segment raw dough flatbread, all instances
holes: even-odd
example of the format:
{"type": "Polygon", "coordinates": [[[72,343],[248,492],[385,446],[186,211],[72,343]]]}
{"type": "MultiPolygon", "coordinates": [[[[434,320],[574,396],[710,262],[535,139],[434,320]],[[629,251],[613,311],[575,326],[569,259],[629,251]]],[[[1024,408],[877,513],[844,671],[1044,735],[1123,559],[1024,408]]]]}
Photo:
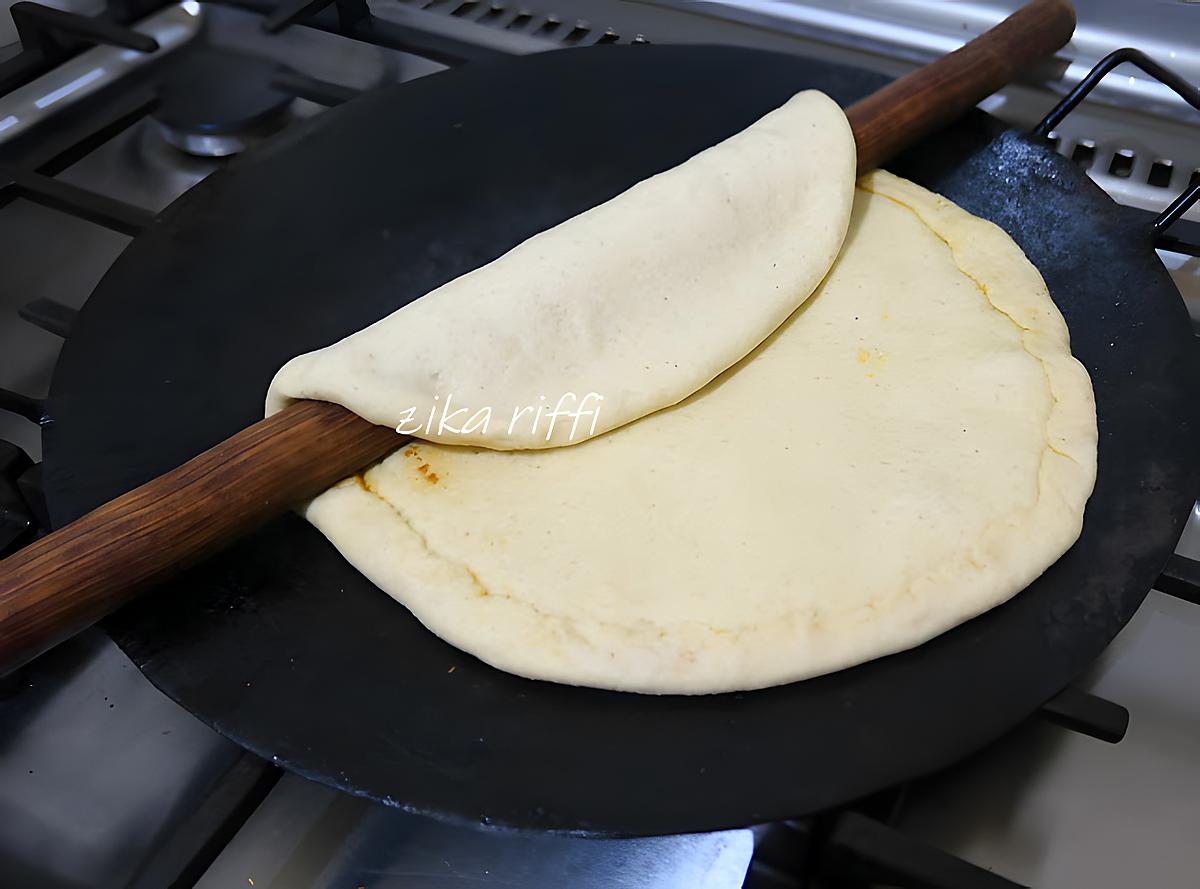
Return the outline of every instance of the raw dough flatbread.
{"type": "Polygon", "coordinates": [[[521,453],[415,443],[316,498],[305,512],[350,561],[442,638],[502,669],[538,679],[648,693],[701,693],[758,688],[822,674],[916,645],[1014,596],[1076,540],[1097,469],[1095,408],[1088,374],[1070,354],[1067,328],[1037,271],[1004,232],[920,187],[882,172],[861,178],[845,248],[819,291],[752,354],[681,404],[574,447],[521,453]]]}
{"type": "Polygon", "coordinates": [[[750,352],[813,292],[837,256],[849,221],[856,161],[853,137],[841,108],[823,93],[807,90],[740,133],[603,204],[526,241],[492,263],[452,281],[332,346],[293,359],[279,371],[268,392],[267,411],[272,414],[292,399],[311,398],[339,403],[376,424],[398,427],[407,419],[421,423],[433,408],[439,417],[450,399],[449,429],[459,429],[483,408],[491,409],[491,422],[466,434],[430,428],[421,438],[496,448],[542,448],[580,441],[681,401],[750,352]],[[535,429],[531,409],[511,429],[514,411],[541,406],[543,396],[553,408],[569,392],[582,401],[590,392],[603,397],[597,422],[544,424],[535,429]]]}

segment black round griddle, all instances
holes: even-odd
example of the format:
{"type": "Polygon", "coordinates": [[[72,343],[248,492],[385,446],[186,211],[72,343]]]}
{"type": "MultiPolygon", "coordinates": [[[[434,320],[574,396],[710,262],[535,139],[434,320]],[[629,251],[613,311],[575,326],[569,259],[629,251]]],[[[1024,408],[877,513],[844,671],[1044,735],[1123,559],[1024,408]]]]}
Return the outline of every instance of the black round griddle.
{"type": "MultiPolygon", "coordinates": [[[[721,828],[809,813],[946,765],[1008,730],[1081,673],[1132,615],[1169,555],[1197,491],[1197,356],[1183,304],[1137,225],[1067,161],[977,113],[903,157],[893,168],[1006,228],[1042,271],[1096,386],[1101,468],[1080,541],[1027,590],[1008,603],[918,648],[824,677],[754,693],[656,698],[529,681],[496,671],[440,641],[347,564],[316,531],[291,514],[118,614],[106,624],[116,641],[158,687],[220,732],[297,773],[413,811],[514,827],[603,834],[648,834],[721,828]]],[[[44,454],[51,511],[57,525],[175,465],[259,418],[267,383],[286,358],[338,339],[543,230],[735,133],[803,87],[819,88],[846,105],[882,83],[875,74],[791,57],[733,48],[601,46],[469,66],[362,97],[288,134],[195,187],[129,246],[84,307],[56,371],[44,454]]]]}

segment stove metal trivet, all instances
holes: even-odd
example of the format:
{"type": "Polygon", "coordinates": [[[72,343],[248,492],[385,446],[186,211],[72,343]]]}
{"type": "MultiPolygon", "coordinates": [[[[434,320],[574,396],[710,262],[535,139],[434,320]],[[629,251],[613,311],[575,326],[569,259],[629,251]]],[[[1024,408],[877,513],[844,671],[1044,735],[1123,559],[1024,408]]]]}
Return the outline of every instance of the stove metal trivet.
{"type": "MultiPolygon", "coordinates": [[[[875,884],[996,889],[1018,885],[937,849],[917,843],[891,827],[904,805],[906,786],[812,818],[756,827],[755,856],[745,885],[750,888],[875,884]]],[[[0,209],[18,196],[133,237],[155,218],[150,210],[53,178],[93,150],[163,106],[163,92],[144,80],[111,102],[84,102],[48,133],[27,134],[0,147],[0,209]]],[[[156,51],[157,42],[127,26],[162,5],[152,0],[112,0],[104,14],[88,18],[22,0],[11,7],[23,49],[0,66],[0,97],[92,45],[105,44],[143,53],[156,51]]],[[[262,13],[266,33],[302,25],[455,65],[506,54],[514,49],[483,46],[448,32],[432,32],[372,16],[364,0],[222,0],[228,5],[262,13]]],[[[206,801],[168,836],[144,871],[169,876],[171,885],[192,885],[276,782],[278,770],[248,754],[211,791],[206,801]]],[[[0,558],[45,533],[49,521],[40,482],[40,468],[16,445],[0,440],[0,558]]],[[[1039,716],[1067,728],[1113,744],[1121,740],[1129,723],[1125,707],[1070,686],[1042,706],[1039,716]]],[[[1105,58],[1034,130],[1034,134],[1055,142],[1055,129],[1108,72],[1127,61],[1160,80],[1200,110],[1200,91],[1135,49],[1121,49],[1105,58]]],[[[574,45],[626,42],[613,29],[596,29],[582,20],[568,28],[556,19],[530,23],[531,15],[497,1],[462,0],[450,16],[517,21],[522,31],[544,36],[560,31],[558,42],[574,45]]],[[[259,89],[332,107],[354,96],[357,91],[278,66],[259,89]]],[[[1170,232],[1186,211],[1200,199],[1200,179],[1195,179],[1150,225],[1155,246],[1200,257],[1200,246],[1170,232]]],[[[1174,554],[1154,586],[1158,590],[1200,605],[1200,562],[1174,554]]],[[[70,332],[75,310],[42,297],[26,304],[19,313],[24,320],[64,339],[70,332]]],[[[43,426],[53,422],[42,400],[0,388],[0,408],[43,426]]],[[[25,688],[10,677],[4,686],[25,688]]],[[[277,107],[266,101],[264,115],[277,107]]],[[[646,42],[639,34],[627,42],[646,42]]]]}

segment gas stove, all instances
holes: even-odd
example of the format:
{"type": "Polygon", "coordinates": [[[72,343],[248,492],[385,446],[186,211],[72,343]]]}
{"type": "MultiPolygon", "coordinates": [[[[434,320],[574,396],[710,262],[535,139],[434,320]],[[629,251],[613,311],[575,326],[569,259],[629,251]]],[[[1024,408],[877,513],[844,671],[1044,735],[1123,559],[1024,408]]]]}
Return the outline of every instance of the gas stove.
{"type": "MultiPolygon", "coordinates": [[[[1185,830],[1200,814],[1200,761],[1192,753],[1200,728],[1200,707],[1187,679],[1200,671],[1195,587],[1175,572],[1149,600],[1092,672],[1004,742],[944,773],[816,819],[703,835],[627,840],[515,835],[451,826],[362,801],[282,772],[218,736],[153,689],[100,630],[88,632],[0,683],[0,884],[7,886],[510,886],[767,887],[871,884],[967,886],[1184,884],[1196,865],[1185,830]]],[[[498,56],[605,43],[724,43],[764,48],[898,74],[953,48],[1014,10],[1016,2],[941,3],[623,0],[377,0],[233,0],[223,3],[71,0],[50,7],[18,2],[0,24],[0,401],[0,464],[14,489],[0,498],[6,545],[17,546],[40,520],[37,465],[44,396],[60,344],[99,278],[149,218],[234,157],[267,144],[300,121],[367,90],[498,56]]],[[[1049,136],[1119,202],[1144,211],[1148,222],[1200,177],[1200,113],[1143,71],[1121,68],[1052,131],[1049,136]]],[[[1058,57],[981,105],[1013,126],[1028,129],[1107,52],[1127,44],[1141,48],[1192,83],[1200,82],[1200,5],[1161,1],[1146,13],[1118,0],[1079,0],[1078,35],[1058,57]]],[[[1194,207],[1169,229],[1175,240],[1159,253],[1196,318],[1200,320],[1200,262],[1187,245],[1200,243],[1200,213],[1194,207]]],[[[1200,510],[1178,546],[1183,556],[1200,557],[1200,510]]],[[[497,102],[535,102],[536,96],[497,95],[497,102]]]]}

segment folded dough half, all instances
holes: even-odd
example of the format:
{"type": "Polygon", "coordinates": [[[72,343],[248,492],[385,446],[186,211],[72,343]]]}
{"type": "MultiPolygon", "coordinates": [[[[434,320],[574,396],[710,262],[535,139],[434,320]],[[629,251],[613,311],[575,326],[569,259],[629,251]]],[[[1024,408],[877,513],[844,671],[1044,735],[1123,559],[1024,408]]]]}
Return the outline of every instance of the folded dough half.
{"type": "MultiPolygon", "coordinates": [[[[681,401],[750,352],[813,292],[837,256],[849,221],[856,161],[853,137],[841,108],[823,93],[807,90],[732,137],[599,206],[531,238],[489,264],[448,283],[332,346],[294,358],[278,372],[268,393],[267,410],[271,414],[292,399],[307,398],[337,402],[375,423],[396,427],[408,422],[423,423],[433,410],[438,421],[419,433],[423,439],[504,449],[541,448],[577,442],[681,401]],[[581,401],[591,392],[604,400],[588,402],[596,422],[536,423],[540,406],[556,407],[568,393],[581,401]]],[[[583,406],[567,398],[563,409],[583,406]]]]}

